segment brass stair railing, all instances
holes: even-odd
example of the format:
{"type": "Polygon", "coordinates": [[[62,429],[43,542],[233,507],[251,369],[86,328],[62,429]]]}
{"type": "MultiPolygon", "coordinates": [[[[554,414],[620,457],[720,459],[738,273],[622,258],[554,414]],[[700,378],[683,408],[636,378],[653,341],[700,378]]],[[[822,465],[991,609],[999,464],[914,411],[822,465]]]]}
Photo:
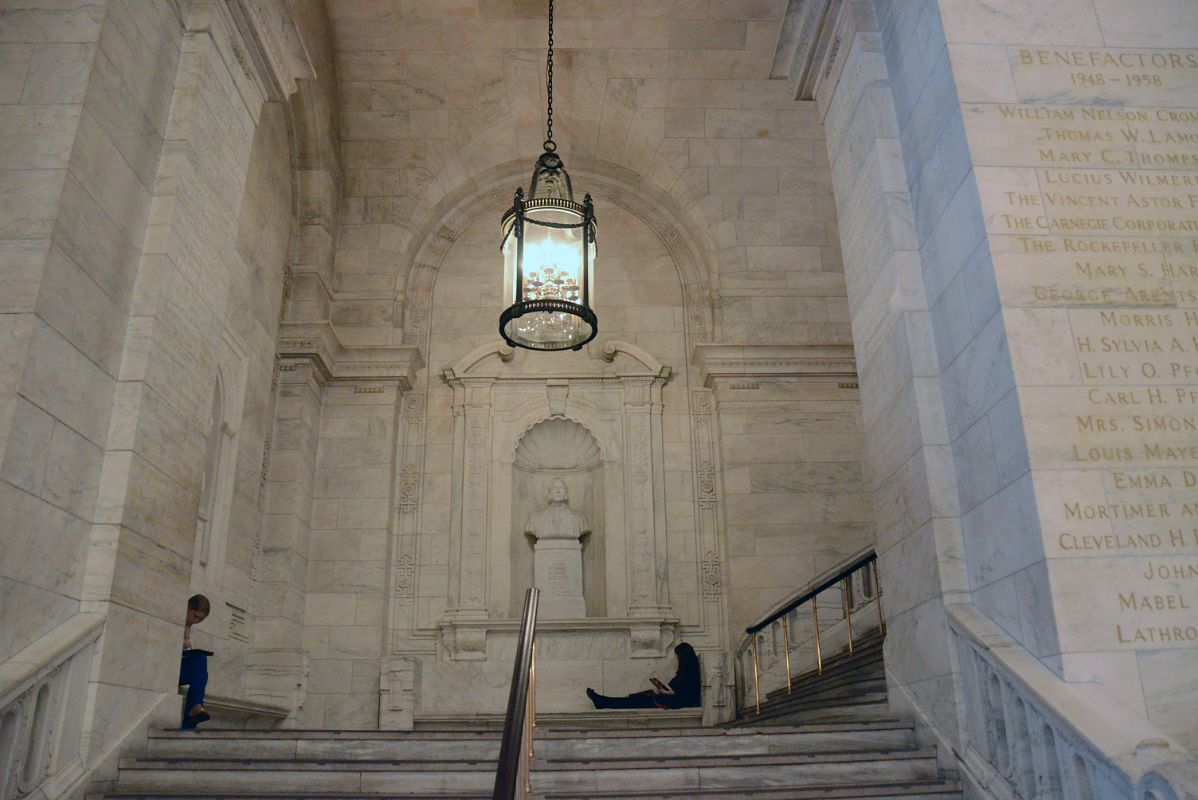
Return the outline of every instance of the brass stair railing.
{"type": "MultiPolygon", "coordinates": [[[[863,614],[870,605],[875,606],[877,632],[885,633],[876,553],[871,549],[853,558],[849,562],[816,580],[811,586],[746,630],[747,637],[738,650],[736,660],[742,677],[752,673],[753,706],[756,714],[760,714],[763,669],[776,669],[780,661],[785,667],[785,684],[788,695],[793,689],[792,658],[797,655],[804,661],[811,653],[815,672],[822,673],[826,656],[832,652],[828,647],[845,648],[850,655],[859,632],[854,629],[853,614],[863,614]],[[833,595],[834,602],[824,614],[821,629],[820,599],[827,594],[833,595]]],[[[746,680],[741,679],[738,700],[740,708],[748,706],[746,680]]],[[[825,609],[829,607],[825,596],[825,609]]]]}
{"type": "Polygon", "coordinates": [[[535,726],[535,699],[536,685],[535,662],[535,633],[539,590],[533,587],[527,590],[520,629],[493,793],[493,800],[516,800],[531,794],[531,761],[534,756],[533,737],[535,726]]]}

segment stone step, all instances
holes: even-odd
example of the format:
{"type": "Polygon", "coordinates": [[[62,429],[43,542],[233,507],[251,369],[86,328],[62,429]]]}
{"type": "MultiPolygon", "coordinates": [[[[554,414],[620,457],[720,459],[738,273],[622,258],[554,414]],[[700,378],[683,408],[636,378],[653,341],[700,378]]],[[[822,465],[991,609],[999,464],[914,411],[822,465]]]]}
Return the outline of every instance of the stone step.
{"type": "MultiPolygon", "coordinates": [[[[792,690],[799,688],[806,692],[814,694],[829,688],[857,685],[864,682],[876,682],[885,683],[884,666],[880,646],[831,665],[826,665],[822,673],[814,671],[792,675],[792,690]]],[[[763,700],[787,695],[785,682],[763,694],[763,700]]]]}
{"type": "Polygon", "coordinates": [[[767,726],[808,722],[813,720],[850,722],[887,714],[888,694],[885,680],[881,637],[876,635],[857,643],[853,654],[842,653],[827,662],[822,673],[813,671],[794,677],[789,694],[784,686],[773,690],[763,697],[759,714],[751,702],[746,704],[733,726],[767,726]]]}
{"type": "MultiPolygon", "coordinates": [[[[758,732],[747,729],[694,729],[680,733],[656,731],[571,733],[558,731],[540,732],[535,741],[538,754],[550,759],[583,758],[599,753],[611,757],[629,757],[649,751],[665,756],[694,754],[715,755],[893,750],[914,747],[915,735],[911,725],[895,722],[865,728],[841,726],[814,726],[758,732]]],[[[243,736],[223,732],[216,736],[153,736],[148,742],[145,759],[204,760],[244,760],[349,761],[442,759],[450,755],[459,759],[498,759],[498,737],[463,737],[446,734],[435,736],[389,732],[386,737],[359,736],[349,733],[314,738],[243,736]]]]}
{"type": "Polygon", "coordinates": [[[612,792],[602,791],[581,793],[563,792],[548,792],[534,796],[548,800],[688,800],[694,798],[713,800],[886,800],[900,797],[906,800],[961,800],[961,787],[959,783],[948,781],[918,781],[905,783],[857,784],[849,786],[787,787],[743,787],[730,790],[701,788],[680,793],[676,791],[656,792],[612,792]]]}
{"type": "MultiPolygon", "coordinates": [[[[850,781],[900,783],[938,779],[935,752],[930,749],[893,752],[670,758],[664,763],[659,759],[609,759],[585,761],[553,761],[537,758],[532,776],[539,792],[646,791],[693,792],[702,789],[736,790],[748,787],[842,785],[850,781]]],[[[262,792],[289,795],[308,793],[340,794],[351,793],[415,795],[452,792],[481,793],[491,789],[494,778],[495,761],[446,760],[442,761],[307,762],[260,760],[252,761],[121,761],[117,790],[123,794],[159,794],[203,791],[216,795],[262,792]]]]}
{"type": "MultiPolygon", "coordinates": [[[[591,791],[583,792],[540,792],[535,785],[530,799],[557,800],[690,800],[697,798],[708,800],[885,800],[891,797],[906,800],[961,800],[961,786],[950,781],[920,782],[843,786],[828,785],[808,788],[759,788],[745,787],[731,790],[703,789],[652,791],[637,790],[630,792],[591,791]]],[[[406,794],[319,793],[311,792],[280,794],[268,792],[211,794],[199,792],[118,792],[105,795],[112,800],[450,800],[480,800],[493,797],[489,789],[484,792],[462,792],[406,794]]]]}
{"type": "MultiPolygon", "coordinates": [[[[646,721],[645,710],[595,710],[564,712],[539,712],[537,718],[539,727],[549,730],[579,730],[626,729],[646,721]]],[[[475,732],[482,731],[501,732],[505,722],[503,714],[480,714],[467,717],[457,716],[418,716],[415,720],[415,730],[420,731],[462,731],[475,732]]],[[[683,709],[679,710],[653,710],[652,727],[663,729],[692,728],[701,725],[702,713],[700,709],[683,709]]]]}
{"type": "Polygon", "coordinates": [[[762,705],[783,704],[794,701],[832,703],[869,694],[886,693],[888,689],[884,679],[867,678],[863,677],[852,680],[843,680],[814,686],[795,683],[789,693],[783,687],[780,691],[762,697],[762,705]]]}
{"type": "Polygon", "coordinates": [[[747,708],[738,722],[749,726],[773,720],[788,725],[810,722],[849,722],[885,718],[888,713],[888,694],[878,692],[839,701],[833,704],[826,704],[818,702],[808,703],[800,700],[787,703],[763,704],[760,715],[754,713],[752,706],[747,708]]]}

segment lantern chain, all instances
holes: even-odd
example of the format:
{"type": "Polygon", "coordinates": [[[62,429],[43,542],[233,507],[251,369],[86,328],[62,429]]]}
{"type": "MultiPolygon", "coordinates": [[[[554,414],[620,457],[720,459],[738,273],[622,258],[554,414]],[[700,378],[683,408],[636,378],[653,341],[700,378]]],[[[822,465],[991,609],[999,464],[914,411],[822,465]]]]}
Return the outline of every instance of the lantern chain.
{"type": "Polygon", "coordinates": [[[549,0],[548,7],[548,37],[547,64],[547,106],[546,129],[546,139],[544,143],[544,149],[548,152],[556,151],[556,145],[553,139],[553,50],[554,39],[553,34],[554,6],[554,0],[549,0]]]}

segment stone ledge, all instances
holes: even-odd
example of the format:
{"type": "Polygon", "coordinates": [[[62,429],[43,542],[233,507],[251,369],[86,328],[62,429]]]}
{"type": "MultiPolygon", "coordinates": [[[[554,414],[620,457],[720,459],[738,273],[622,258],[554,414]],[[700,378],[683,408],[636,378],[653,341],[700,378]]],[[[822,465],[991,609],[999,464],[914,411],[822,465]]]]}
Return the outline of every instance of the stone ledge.
{"type": "Polygon", "coordinates": [[[794,345],[774,344],[722,344],[711,343],[696,345],[694,352],[694,362],[698,365],[704,386],[711,389],[718,379],[807,377],[834,378],[857,381],[857,370],[853,347],[849,344],[794,345]]]}
{"type": "MultiPolygon", "coordinates": [[[[667,656],[669,647],[677,639],[678,619],[664,613],[661,617],[646,618],[637,617],[631,618],[597,617],[574,619],[556,619],[538,620],[536,635],[543,641],[576,634],[617,633],[628,637],[628,655],[620,654],[612,657],[617,660],[628,658],[662,658],[667,656]]],[[[441,644],[452,660],[469,661],[484,661],[487,657],[487,636],[498,635],[513,639],[520,634],[520,621],[515,619],[476,619],[451,617],[438,623],[441,644]]],[[[553,660],[546,653],[538,657],[553,660]]]]}
{"type": "Polygon", "coordinates": [[[417,370],[424,365],[418,348],[404,345],[368,347],[343,345],[330,322],[324,321],[312,323],[284,322],[280,324],[278,354],[281,359],[311,359],[327,381],[387,381],[397,383],[402,390],[408,391],[414,383],[417,370]]]}

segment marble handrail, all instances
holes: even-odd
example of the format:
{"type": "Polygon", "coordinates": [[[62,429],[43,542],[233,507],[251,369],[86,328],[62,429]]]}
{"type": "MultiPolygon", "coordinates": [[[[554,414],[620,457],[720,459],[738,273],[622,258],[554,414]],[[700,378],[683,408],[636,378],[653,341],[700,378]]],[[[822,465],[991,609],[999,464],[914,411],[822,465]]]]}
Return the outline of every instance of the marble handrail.
{"type": "Polygon", "coordinates": [[[41,789],[42,796],[55,797],[59,792],[47,784],[68,784],[83,773],[83,724],[92,654],[103,629],[104,616],[91,614],[79,614],[66,621],[0,665],[0,799],[7,800],[41,789]]]}
{"type": "Polygon", "coordinates": [[[959,661],[964,695],[963,766],[990,787],[1001,787],[1000,795],[1026,800],[1073,797],[1101,800],[1183,800],[1198,797],[1198,765],[1180,744],[1093,685],[1065,683],[982,612],[971,605],[957,604],[946,607],[959,661]]]}
{"type": "Polygon", "coordinates": [[[535,639],[539,590],[531,586],[527,591],[513,670],[513,674],[501,743],[493,795],[494,800],[514,800],[530,794],[529,773],[531,768],[532,742],[535,708],[535,639]],[[524,777],[523,785],[518,779],[524,777]]]}

